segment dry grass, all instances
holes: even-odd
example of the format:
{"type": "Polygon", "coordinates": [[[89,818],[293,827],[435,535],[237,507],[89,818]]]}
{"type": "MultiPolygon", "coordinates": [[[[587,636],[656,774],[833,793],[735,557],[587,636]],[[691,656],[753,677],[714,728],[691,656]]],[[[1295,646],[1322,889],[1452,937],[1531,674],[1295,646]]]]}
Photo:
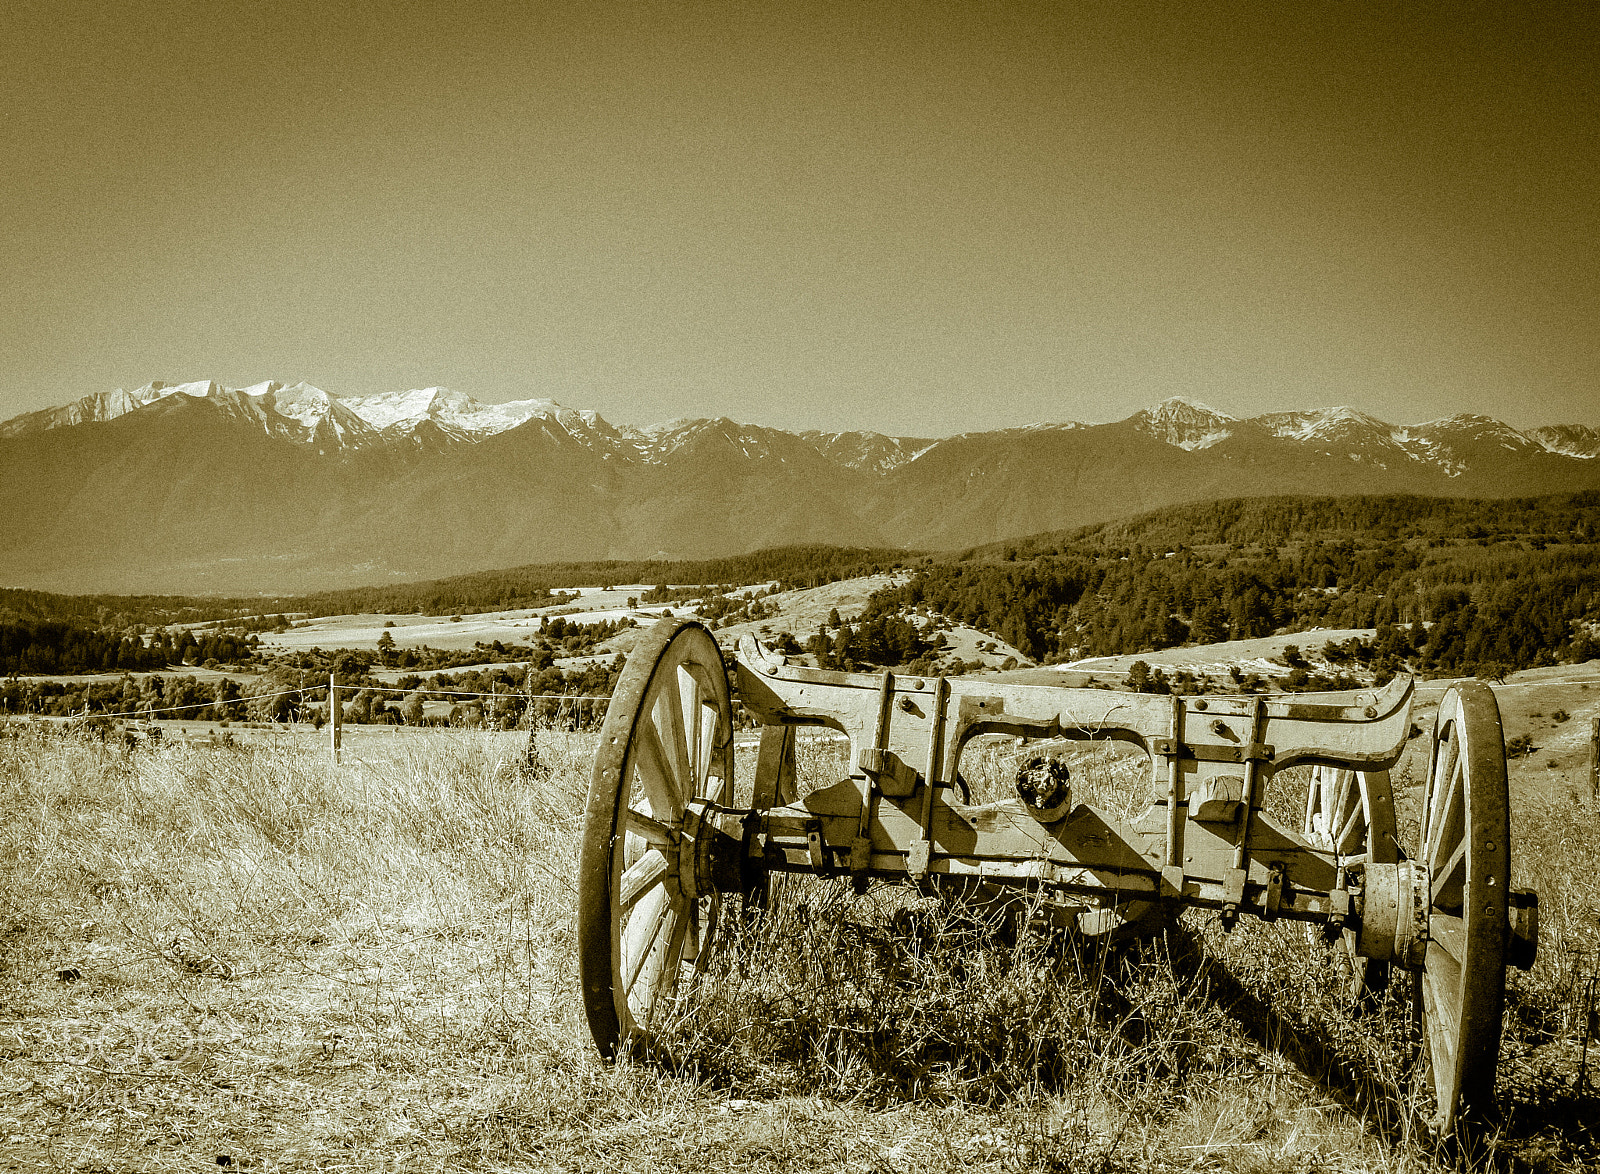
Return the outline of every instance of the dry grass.
{"type": "MultiPolygon", "coordinates": [[[[1403,991],[1359,1017],[1343,994],[1337,966],[1294,927],[1244,926],[1226,937],[1201,918],[1180,922],[1154,941],[1110,948],[1074,941],[1003,908],[881,885],[858,898],[836,883],[785,882],[764,918],[735,919],[676,1030],[675,1069],[594,1061],[574,980],[571,879],[592,738],[541,730],[548,775],[520,770],[521,735],[440,732],[374,742],[335,770],[310,736],[229,748],[175,745],[129,752],[82,739],[23,737],[0,746],[0,1168],[165,1171],[204,1168],[409,1170],[1406,1170],[1471,1165],[1461,1154],[1435,1155],[1416,1133],[1403,991]]],[[[1596,928],[1596,813],[1543,806],[1517,812],[1522,865],[1545,894],[1545,952],[1537,970],[1514,980],[1503,1077],[1511,1119],[1493,1154],[1539,1169],[1586,1169],[1598,1153],[1573,1122],[1600,1114],[1574,1087],[1596,928]]],[[[1138,808],[1145,792],[1138,766],[1102,747],[1078,754],[1074,786],[1112,807],[1138,808]]],[[[965,767],[979,799],[1000,793],[1014,749],[997,742],[971,753],[965,767]]],[[[802,742],[802,770],[818,781],[836,778],[838,747],[802,742]]]]}

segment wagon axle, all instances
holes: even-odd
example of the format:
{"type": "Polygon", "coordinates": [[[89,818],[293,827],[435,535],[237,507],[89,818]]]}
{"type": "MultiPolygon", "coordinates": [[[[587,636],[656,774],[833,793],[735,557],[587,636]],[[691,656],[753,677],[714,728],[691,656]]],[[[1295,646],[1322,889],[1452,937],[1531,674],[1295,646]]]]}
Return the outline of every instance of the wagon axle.
{"type": "Polygon", "coordinates": [[[1378,690],[1280,696],[1159,697],[996,681],[837,673],[791,664],[750,640],[742,641],[732,674],[740,703],[763,724],[749,802],[735,802],[730,677],[710,631],[693,620],[664,620],[648,631],[630,657],[607,713],[587,803],[579,888],[579,958],[590,1029],[602,1056],[644,1042],[669,1019],[709,955],[724,897],[761,902],[773,872],[849,878],[858,889],[874,880],[1028,895],[1050,901],[1085,934],[1144,933],[1177,908],[1213,909],[1228,928],[1242,916],[1295,922],[1340,944],[1359,995],[1380,989],[1395,965],[1413,975],[1442,1131],[1462,1113],[1491,1105],[1506,965],[1531,965],[1537,937],[1537,900],[1511,890],[1504,746],[1493,692],[1477,682],[1455,686],[1442,700],[1432,735],[1419,844],[1409,857],[1399,844],[1388,774],[1408,739],[1413,682],[1403,677],[1378,690]],[[1134,819],[1074,800],[1065,765],[1041,755],[1024,762],[1015,799],[973,805],[958,767],[966,744],[984,734],[1133,745],[1149,755],[1156,784],[1150,805],[1134,819]],[[849,738],[848,777],[801,795],[796,776],[795,731],[805,725],[831,728],[849,738]],[[1313,768],[1303,823],[1288,827],[1263,805],[1277,772],[1299,764],[1313,768]]]}
{"type": "MultiPolygon", "coordinates": [[[[1330,942],[1346,932],[1355,933],[1354,953],[1363,958],[1419,971],[1424,965],[1429,937],[1430,880],[1424,866],[1405,860],[1394,864],[1352,864],[1342,885],[1327,892],[1295,893],[1282,868],[1271,871],[1267,885],[1249,887],[1241,910],[1264,920],[1297,920],[1318,928],[1330,942]]],[[[686,901],[714,894],[749,899],[764,892],[771,872],[785,872],[844,878],[853,875],[844,849],[827,847],[816,824],[811,827],[803,844],[770,834],[767,814],[754,809],[723,809],[702,799],[688,804],[676,848],[676,874],[686,901]]],[[[1016,892],[1045,894],[1070,903],[1076,899],[1084,910],[1107,910],[1151,899],[1147,888],[1112,889],[1082,882],[1073,871],[1052,866],[1031,877],[984,875],[986,882],[1009,881],[1016,892]]],[[[1507,926],[1507,964],[1526,970],[1532,964],[1537,946],[1537,894],[1514,890],[1510,896],[1507,926]]],[[[1166,899],[1180,907],[1227,911],[1230,905],[1202,892],[1166,899]]],[[[874,879],[906,881],[907,872],[890,867],[869,872],[874,879]]]]}

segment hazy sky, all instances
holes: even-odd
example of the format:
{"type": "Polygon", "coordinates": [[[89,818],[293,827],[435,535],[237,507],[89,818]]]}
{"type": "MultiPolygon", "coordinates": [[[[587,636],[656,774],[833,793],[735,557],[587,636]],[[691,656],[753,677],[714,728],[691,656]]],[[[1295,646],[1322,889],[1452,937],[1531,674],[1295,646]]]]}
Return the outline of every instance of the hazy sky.
{"type": "Polygon", "coordinates": [[[0,417],[151,379],[306,380],[341,395],[443,384],[491,402],[540,395],[636,424],[683,415],[722,415],[779,426],[937,434],[1050,420],[1111,420],[1178,393],[1238,415],[1348,403],[1399,423],[1478,411],[1521,425],[1600,422],[1600,40],[1595,5],[1338,4],[712,4],[46,3],[6,0],[0,22],[0,417]]]}

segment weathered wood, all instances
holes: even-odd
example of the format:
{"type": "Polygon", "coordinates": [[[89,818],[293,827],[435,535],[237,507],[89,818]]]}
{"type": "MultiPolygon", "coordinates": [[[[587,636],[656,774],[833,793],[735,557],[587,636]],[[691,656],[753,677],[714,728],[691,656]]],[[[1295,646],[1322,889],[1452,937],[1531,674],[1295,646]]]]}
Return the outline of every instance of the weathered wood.
{"type": "Polygon", "coordinates": [[[850,763],[860,763],[863,749],[892,750],[903,763],[926,762],[937,707],[941,739],[937,783],[953,782],[962,747],[976,735],[994,733],[1088,741],[1121,741],[1178,762],[1184,791],[1214,774],[1233,774],[1254,754],[1266,755],[1271,772],[1295,765],[1322,763],[1365,770],[1389,769],[1405,748],[1414,682],[1400,677],[1383,689],[1276,697],[1222,696],[1183,698],[1013,684],[982,678],[955,678],[941,688],[935,678],[841,673],[791,665],[748,638],[741,642],[736,678],[742,704],[766,724],[823,725],[850,737],[850,763]],[[1173,746],[1174,706],[1183,712],[1182,738],[1173,746]],[[883,705],[887,685],[895,704],[883,705]]]}
{"type": "Polygon", "coordinates": [[[752,802],[752,808],[759,810],[794,803],[798,798],[795,767],[795,749],[796,727],[792,725],[766,725],[761,728],[752,802]]]}
{"type": "Polygon", "coordinates": [[[335,674],[330,673],[329,695],[330,755],[332,763],[337,766],[340,761],[342,717],[342,706],[338,698],[338,688],[335,674]]]}
{"type": "Polygon", "coordinates": [[[1590,749],[1590,771],[1591,793],[1592,798],[1600,800],[1600,715],[1592,719],[1590,749]]]}
{"type": "MultiPolygon", "coordinates": [[[[923,872],[1041,883],[1058,890],[1130,899],[1159,892],[1166,855],[1166,804],[1155,804],[1136,822],[1131,824],[1083,803],[1061,820],[1045,826],[1032,817],[1018,800],[971,807],[949,802],[947,788],[931,795],[930,850],[923,872]]],[[[771,810],[762,823],[771,865],[812,871],[807,833],[820,822],[826,868],[844,870],[862,824],[862,797],[853,779],[809,793],[801,803],[771,810]]],[[[1274,867],[1282,867],[1290,887],[1289,915],[1325,910],[1337,874],[1334,856],[1311,847],[1303,838],[1259,812],[1253,824],[1246,881],[1253,895],[1265,890],[1274,867]]],[[[881,878],[906,879],[915,870],[910,851],[920,839],[923,804],[930,799],[920,790],[906,798],[878,797],[866,826],[870,848],[868,870],[881,878]]],[[[1188,820],[1183,845],[1183,899],[1193,904],[1222,906],[1224,881],[1233,861],[1239,825],[1188,820]]]]}

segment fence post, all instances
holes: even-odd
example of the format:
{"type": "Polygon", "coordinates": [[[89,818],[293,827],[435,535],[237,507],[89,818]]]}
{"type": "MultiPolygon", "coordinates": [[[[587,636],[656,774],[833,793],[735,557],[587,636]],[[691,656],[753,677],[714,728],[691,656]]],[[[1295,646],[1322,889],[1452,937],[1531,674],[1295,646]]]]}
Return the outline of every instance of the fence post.
{"type": "Polygon", "coordinates": [[[1600,716],[1592,717],[1590,751],[1590,769],[1591,797],[1600,801],[1600,716]]]}
{"type": "Polygon", "coordinates": [[[342,719],[341,706],[338,700],[338,687],[336,683],[336,674],[330,672],[329,687],[330,737],[330,752],[332,764],[337,766],[340,761],[341,729],[342,719]]]}

